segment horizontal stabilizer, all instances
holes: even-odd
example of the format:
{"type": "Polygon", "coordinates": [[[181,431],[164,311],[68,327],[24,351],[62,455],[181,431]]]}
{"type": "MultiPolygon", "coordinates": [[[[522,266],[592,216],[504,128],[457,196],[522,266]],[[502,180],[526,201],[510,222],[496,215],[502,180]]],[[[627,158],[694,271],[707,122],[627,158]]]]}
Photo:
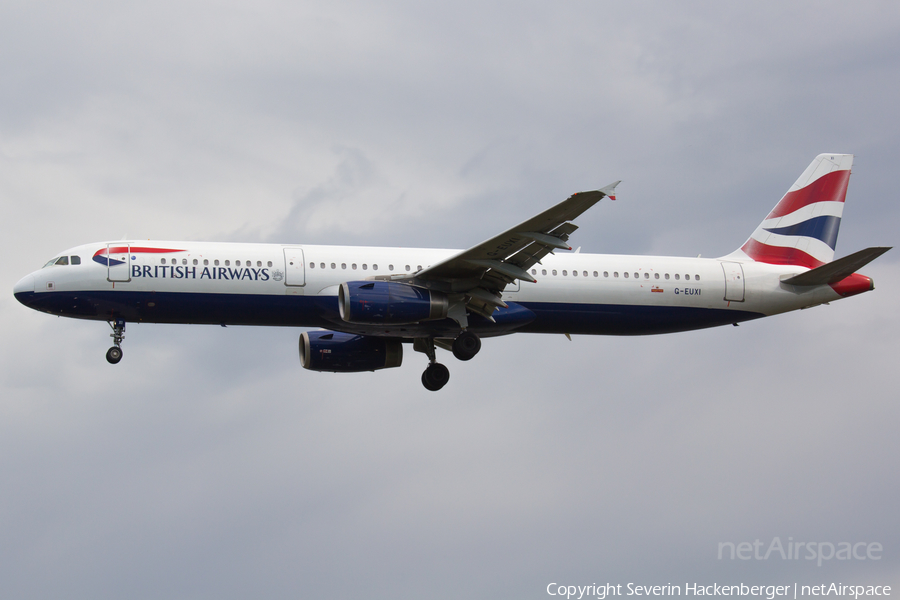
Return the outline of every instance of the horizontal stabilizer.
{"type": "Polygon", "coordinates": [[[891,247],[870,247],[798,275],[792,276],[781,281],[786,284],[800,286],[828,285],[836,283],[846,278],[854,273],[859,269],[891,249],[891,247]]]}

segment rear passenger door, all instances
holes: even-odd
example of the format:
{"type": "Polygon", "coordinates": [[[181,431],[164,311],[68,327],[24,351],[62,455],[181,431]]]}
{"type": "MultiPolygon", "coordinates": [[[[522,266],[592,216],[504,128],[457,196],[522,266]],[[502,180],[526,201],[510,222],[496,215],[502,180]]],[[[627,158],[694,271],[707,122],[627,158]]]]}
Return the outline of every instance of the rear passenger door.
{"type": "Polygon", "coordinates": [[[743,271],[740,263],[732,262],[721,262],[725,278],[725,301],[744,302],[745,287],[743,271]]]}

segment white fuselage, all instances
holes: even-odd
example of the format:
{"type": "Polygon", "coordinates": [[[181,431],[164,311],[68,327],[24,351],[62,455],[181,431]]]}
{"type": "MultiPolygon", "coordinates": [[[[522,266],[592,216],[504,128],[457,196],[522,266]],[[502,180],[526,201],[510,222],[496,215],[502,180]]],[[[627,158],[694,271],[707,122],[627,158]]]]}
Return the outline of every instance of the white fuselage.
{"type": "MultiPolygon", "coordinates": [[[[459,252],[455,250],[365,247],[192,242],[128,241],[90,244],[73,248],[59,256],[70,257],[68,265],[50,265],[24,278],[16,287],[17,297],[32,296],[29,305],[49,313],[91,319],[153,322],[282,325],[325,327],[385,336],[416,337],[415,327],[370,330],[343,323],[337,315],[338,286],[344,282],[399,275],[410,275],[459,252]]],[[[806,270],[800,267],[718,259],[588,254],[565,252],[545,257],[541,263],[528,271],[538,282],[515,282],[502,291],[503,301],[524,306],[536,315],[533,321],[508,330],[483,323],[483,335],[499,335],[514,330],[535,332],[632,334],[659,333],[715,326],[783,312],[836,300],[841,297],[827,285],[800,291],[781,283],[780,278],[806,270]]]]}

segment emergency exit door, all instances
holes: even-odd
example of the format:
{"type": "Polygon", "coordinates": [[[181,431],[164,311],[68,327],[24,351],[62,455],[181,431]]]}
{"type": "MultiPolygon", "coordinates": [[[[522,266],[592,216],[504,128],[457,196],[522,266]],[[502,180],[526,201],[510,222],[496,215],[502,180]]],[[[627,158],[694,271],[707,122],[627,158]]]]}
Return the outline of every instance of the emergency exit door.
{"type": "Polygon", "coordinates": [[[285,286],[305,286],[305,270],[303,249],[298,247],[292,248],[284,248],[285,268],[285,286]]]}

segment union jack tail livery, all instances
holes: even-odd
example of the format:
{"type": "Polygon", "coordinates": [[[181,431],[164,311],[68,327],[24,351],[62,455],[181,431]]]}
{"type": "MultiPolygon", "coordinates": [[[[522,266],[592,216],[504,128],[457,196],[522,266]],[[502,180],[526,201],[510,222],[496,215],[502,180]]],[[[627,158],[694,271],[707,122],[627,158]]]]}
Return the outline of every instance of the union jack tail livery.
{"type": "Polygon", "coordinates": [[[852,154],[820,154],[812,162],[736,254],[743,253],[754,261],[771,264],[800,266],[814,269],[833,260],[853,158],[852,154]]]}

